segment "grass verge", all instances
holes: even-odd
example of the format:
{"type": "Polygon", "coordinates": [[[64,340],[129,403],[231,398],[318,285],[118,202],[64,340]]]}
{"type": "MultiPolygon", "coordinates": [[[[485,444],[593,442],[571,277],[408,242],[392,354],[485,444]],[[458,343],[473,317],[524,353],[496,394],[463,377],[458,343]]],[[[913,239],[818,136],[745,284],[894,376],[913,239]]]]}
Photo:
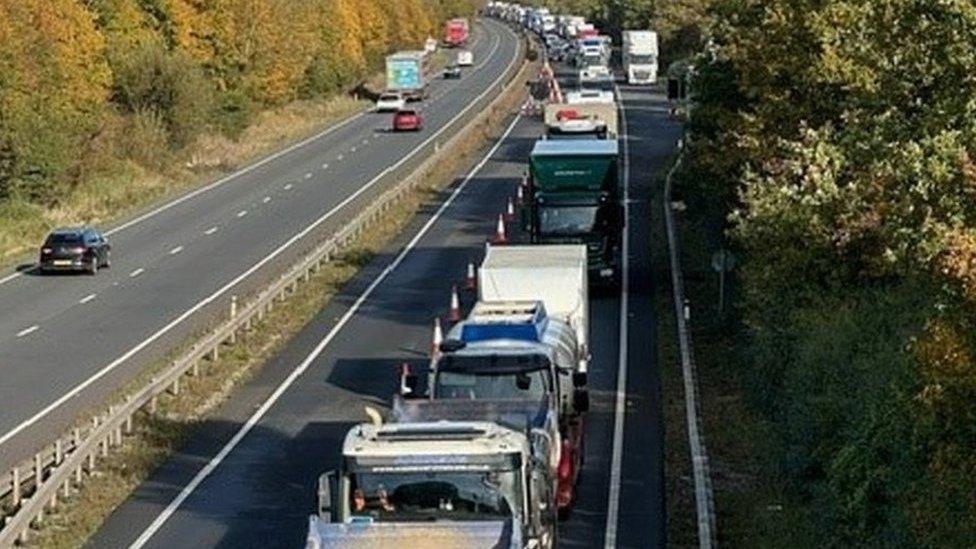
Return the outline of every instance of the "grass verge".
{"type": "MultiPolygon", "coordinates": [[[[194,433],[196,427],[223,402],[232,396],[233,390],[253,377],[261,367],[315,316],[356,272],[392,241],[417,213],[442,200],[445,189],[468,167],[474,164],[503,129],[507,116],[498,116],[464,134],[455,144],[451,155],[422,174],[422,182],[396,203],[381,223],[374,224],[353,242],[341,256],[318,271],[283,303],[277,306],[248,332],[238,337],[237,343],[222,350],[218,360],[201,367],[199,376],[183,378],[179,396],[162,398],[154,414],[141,414],[135,422],[133,435],[125,438],[122,446],[100,461],[98,470],[51,514],[47,516],[39,531],[33,533],[29,546],[57,548],[69,548],[83,545],[115,508],[126,500],[141,483],[194,433]]],[[[516,81],[496,112],[507,113],[514,112],[522,97],[523,82],[516,81]]]]}
{"type": "MultiPolygon", "coordinates": [[[[714,493],[719,547],[814,547],[818,545],[808,509],[788,496],[785,485],[777,473],[775,438],[759,413],[750,408],[743,387],[736,346],[743,341],[742,329],[730,316],[720,318],[718,307],[719,277],[711,268],[711,256],[723,242],[721,212],[710,212],[694,206],[708,202],[700,197],[688,197],[689,209],[676,215],[686,296],[691,306],[691,324],[705,442],[709,454],[714,493]]],[[[666,465],[669,547],[698,547],[694,488],[687,434],[683,380],[678,349],[675,315],[669,277],[657,296],[661,333],[659,350],[666,426],[666,465]]]]}

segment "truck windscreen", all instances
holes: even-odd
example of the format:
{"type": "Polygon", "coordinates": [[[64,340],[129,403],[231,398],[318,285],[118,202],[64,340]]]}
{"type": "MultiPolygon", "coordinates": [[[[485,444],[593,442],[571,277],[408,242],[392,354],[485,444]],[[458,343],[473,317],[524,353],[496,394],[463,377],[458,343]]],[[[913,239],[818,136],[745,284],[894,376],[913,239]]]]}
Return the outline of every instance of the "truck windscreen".
{"type": "Polygon", "coordinates": [[[350,475],[349,508],[351,516],[366,518],[377,522],[479,521],[511,518],[521,502],[521,475],[518,468],[500,470],[482,471],[422,471],[358,472],[350,475]]]}
{"type": "Polygon", "coordinates": [[[539,209],[539,231],[545,235],[558,236],[562,235],[567,236],[588,233],[595,227],[599,210],[598,206],[565,206],[561,207],[543,207],[539,209]]]}
{"type": "Polygon", "coordinates": [[[468,356],[464,355],[444,355],[439,361],[436,368],[435,382],[433,387],[435,398],[450,399],[454,398],[473,399],[510,399],[541,398],[552,391],[552,382],[549,371],[550,361],[540,354],[507,356],[503,355],[468,356]]]}
{"type": "Polygon", "coordinates": [[[629,63],[637,65],[654,64],[656,61],[656,57],[652,55],[629,55],[629,63]]]}

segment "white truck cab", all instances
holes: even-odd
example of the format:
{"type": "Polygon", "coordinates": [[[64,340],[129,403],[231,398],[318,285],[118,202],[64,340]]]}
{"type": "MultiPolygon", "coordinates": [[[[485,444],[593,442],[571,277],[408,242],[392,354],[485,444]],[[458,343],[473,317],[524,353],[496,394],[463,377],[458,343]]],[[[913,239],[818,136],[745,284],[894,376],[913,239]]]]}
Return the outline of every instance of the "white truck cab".
{"type": "Polygon", "coordinates": [[[525,433],[486,421],[428,421],[384,424],[359,424],[348,432],[343,445],[341,469],[320,476],[318,515],[310,517],[306,548],[434,547],[504,548],[509,549],[550,548],[555,546],[555,513],[550,504],[552,482],[534,460],[532,443],[545,444],[545,435],[532,439],[525,433]]]}

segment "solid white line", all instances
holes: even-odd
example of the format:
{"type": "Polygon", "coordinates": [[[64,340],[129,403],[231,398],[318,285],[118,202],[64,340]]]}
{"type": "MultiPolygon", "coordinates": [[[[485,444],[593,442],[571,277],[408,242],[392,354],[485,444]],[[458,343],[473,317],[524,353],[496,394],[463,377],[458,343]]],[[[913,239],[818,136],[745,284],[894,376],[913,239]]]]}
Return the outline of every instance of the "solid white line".
{"type": "MultiPolygon", "coordinates": [[[[407,162],[466,114],[502,80],[517,60],[518,56],[514,55],[500,75],[463,109],[437,131],[396,162],[383,170],[349,196],[344,199],[305,228],[294,235],[266,256],[216,291],[202,300],[136,345],[91,376],[0,437],[0,446],[31,425],[35,423],[103,377],[127,360],[170,331],[198,311],[214,301],[259,269],[273,260],[296,242],[303,238],[369,190],[387,174],[394,171],[407,162]]],[[[497,49],[501,41],[499,37],[492,49],[492,53],[497,49]]]]}
{"type": "Polygon", "coordinates": [[[210,475],[264,416],[286,391],[306,370],[319,356],[356,313],[365,301],[375,290],[400,264],[439,219],[469,182],[486,164],[513,130],[520,118],[516,116],[503,134],[489,151],[467,175],[435,213],[421,228],[397,256],[362,293],[328,333],[249,418],[246,422],[212,459],[207,463],[129,547],[129,549],[138,549],[144,546],[206,478],[210,475]]]}
{"type": "Polygon", "coordinates": [[[130,273],[129,276],[130,278],[134,278],[140,275],[145,272],[145,268],[138,268],[130,273]]]}
{"type": "Polygon", "coordinates": [[[245,216],[249,213],[248,212],[247,210],[240,210],[236,215],[237,218],[240,218],[245,216]]]}
{"type": "Polygon", "coordinates": [[[262,203],[267,203],[271,201],[271,197],[270,196],[266,196],[262,199],[262,203]]]}
{"type": "Polygon", "coordinates": [[[623,444],[624,440],[624,427],[626,411],[628,340],[629,240],[630,223],[629,214],[629,141],[624,104],[619,90],[615,88],[615,93],[620,103],[620,122],[623,131],[618,136],[623,142],[623,202],[625,223],[622,237],[621,256],[621,289],[619,331],[619,350],[617,384],[615,399],[614,422],[610,478],[604,548],[611,549],[616,547],[617,539],[623,444]]]}
{"type": "Polygon", "coordinates": [[[14,279],[22,276],[26,272],[31,272],[37,269],[36,265],[24,271],[16,271],[0,279],[0,285],[4,284],[14,279]]]}
{"type": "Polygon", "coordinates": [[[94,294],[90,294],[79,300],[80,305],[81,304],[85,304],[93,300],[93,299],[98,295],[93,293],[94,294]]]}
{"type": "Polygon", "coordinates": [[[209,235],[211,235],[218,231],[218,227],[215,226],[208,229],[204,232],[204,234],[209,235]]]}
{"type": "Polygon", "coordinates": [[[25,336],[39,329],[39,325],[34,325],[32,326],[22,330],[16,334],[16,337],[20,338],[25,336]]]}
{"type": "Polygon", "coordinates": [[[175,255],[180,253],[184,248],[183,246],[177,246],[170,250],[169,253],[171,255],[175,255]]]}

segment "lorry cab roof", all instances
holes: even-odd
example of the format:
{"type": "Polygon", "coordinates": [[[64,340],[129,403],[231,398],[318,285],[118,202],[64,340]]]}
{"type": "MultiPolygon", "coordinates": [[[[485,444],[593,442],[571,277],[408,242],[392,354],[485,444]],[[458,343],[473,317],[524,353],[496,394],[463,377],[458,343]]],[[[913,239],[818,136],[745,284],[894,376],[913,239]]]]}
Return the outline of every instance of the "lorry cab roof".
{"type": "Polygon", "coordinates": [[[526,440],[523,434],[488,421],[423,421],[421,422],[390,423],[379,426],[368,423],[361,424],[349,431],[346,437],[343,451],[344,457],[390,459],[389,465],[411,465],[403,459],[409,456],[429,456],[432,460],[449,464],[441,458],[445,456],[457,456],[456,465],[464,465],[464,456],[495,456],[502,454],[522,451],[526,440]]]}
{"type": "Polygon", "coordinates": [[[561,156],[565,155],[584,156],[589,155],[598,156],[619,155],[619,147],[616,139],[581,139],[577,140],[540,140],[535,143],[531,156],[561,156]]]}
{"type": "Polygon", "coordinates": [[[440,356],[440,361],[451,362],[452,357],[476,357],[485,356],[514,357],[532,355],[546,358],[547,362],[529,363],[522,365],[527,370],[554,364],[561,369],[576,368],[574,357],[577,347],[575,331],[566,321],[548,317],[541,301],[510,301],[482,302],[477,303],[468,318],[452,328],[448,335],[448,339],[463,341],[465,346],[440,356]]]}

